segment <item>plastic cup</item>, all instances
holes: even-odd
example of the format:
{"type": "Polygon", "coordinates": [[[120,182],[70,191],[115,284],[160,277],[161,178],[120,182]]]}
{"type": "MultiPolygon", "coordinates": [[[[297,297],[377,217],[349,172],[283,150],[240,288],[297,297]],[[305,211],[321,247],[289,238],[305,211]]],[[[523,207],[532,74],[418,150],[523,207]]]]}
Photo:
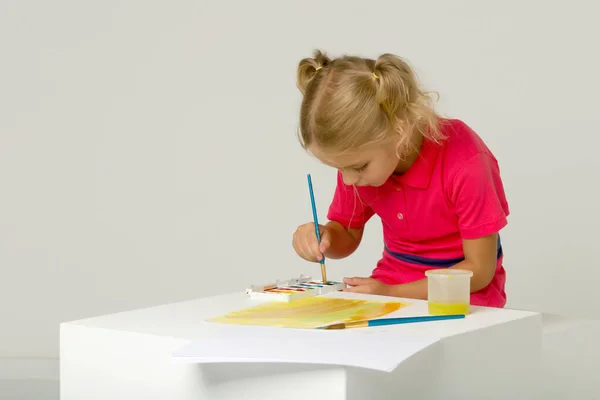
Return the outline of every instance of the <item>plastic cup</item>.
{"type": "Polygon", "coordinates": [[[470,282],[473,272],[468,270],[450,269],[437,269],[431,270],[425,272],[428,279],[428,310],[431,315],[443,315],[462,314],[467,315],[470,311],[470,282]]]}

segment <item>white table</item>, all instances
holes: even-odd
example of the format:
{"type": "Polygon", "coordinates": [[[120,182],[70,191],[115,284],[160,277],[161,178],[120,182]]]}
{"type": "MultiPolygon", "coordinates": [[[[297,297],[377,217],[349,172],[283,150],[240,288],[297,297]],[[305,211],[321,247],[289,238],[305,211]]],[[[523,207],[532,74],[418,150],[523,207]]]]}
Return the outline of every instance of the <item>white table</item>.
{"type": "MultiPolygon", "coordinates": [[[[541,315],[532,312],[475,307],[466,319],[336,331],[309,331],[313,335],[299,341],[302,330],[253,327],[247,329],[269,329],[269,339],[276,348],[294,346],[296,351],[282,351],[267,359],[261,359],[260,341],[268,337],[260,335],[251,340],[232,340],[226,351],[221,351],[229,325],[203,323],[205,319],[256,304],[241,292],[103,316],[61,324],[60,344],[61,400],[123,399],[130,400],[245,399],[361,399],[538,399],[541,350],[541,315]],[[194,341],[209,345],[195,357],[174,359],[172,355],[194,341]],[[330,356],[321,350],[315,350],[323,341],[337,356],[330,356]],[[412,351],[407,350],[406,343],[413,343],[412,351]],[[331,333],[338,336],[316,336],[331,333]]],[[[427,315],[427,302],[403,299],[413,305],[398,311],[393,315],[427,315]]],[[[332,295],[353,296],[346,292],[332,295]]]]}

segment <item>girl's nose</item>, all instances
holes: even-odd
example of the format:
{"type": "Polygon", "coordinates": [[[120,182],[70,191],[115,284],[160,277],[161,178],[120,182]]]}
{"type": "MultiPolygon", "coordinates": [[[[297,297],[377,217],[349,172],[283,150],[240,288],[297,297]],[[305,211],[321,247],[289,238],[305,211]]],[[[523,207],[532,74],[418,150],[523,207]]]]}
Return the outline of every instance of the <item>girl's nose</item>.
{"type": "Polygon", "coordinates": [[[359,178],[358,174],[356,173],[346,172],[342,172],[342,178],[345,185],[353,185],[357,183],[359,178]]]}

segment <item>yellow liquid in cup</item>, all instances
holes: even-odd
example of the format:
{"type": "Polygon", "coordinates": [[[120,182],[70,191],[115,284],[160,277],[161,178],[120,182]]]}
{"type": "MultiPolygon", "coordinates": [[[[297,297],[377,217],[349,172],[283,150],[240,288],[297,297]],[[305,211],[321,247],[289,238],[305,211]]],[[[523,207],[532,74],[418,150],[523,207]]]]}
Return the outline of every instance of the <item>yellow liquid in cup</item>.
{"type": "Polygon", "coordinates": [[[434,315],[447,315],[462,314],[466,315],[469,314],[470,303],[442,303],[428,302],[428,308],[429,314],[434,315]]]}

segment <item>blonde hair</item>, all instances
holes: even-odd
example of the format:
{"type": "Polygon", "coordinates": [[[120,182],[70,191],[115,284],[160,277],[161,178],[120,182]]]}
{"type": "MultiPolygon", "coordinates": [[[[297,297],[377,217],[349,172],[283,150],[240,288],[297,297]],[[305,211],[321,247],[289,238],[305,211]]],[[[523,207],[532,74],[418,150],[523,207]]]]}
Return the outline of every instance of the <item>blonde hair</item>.
{"type": "Polygon", "coordinates": [[[317,49],[312,58],[306,58],[300,61],[297,72],[297,85],[303,96],[300,114],[299,138],[302,145],[306,150],[312,143],[325,151],[339,153],[355,150],[363,146],[376,143],[389,137],[390,133],[395,132],[399,137],[398,148],[405,150],[418,143],[419,136],[438,142],[444,138],[439,128],[438,116],[435,112],[428,94],[422,91],[409,64],[399,57],[391,54],[383,54],[376,60],[351,56],[344,56],[333,60],[317,49]]]}

